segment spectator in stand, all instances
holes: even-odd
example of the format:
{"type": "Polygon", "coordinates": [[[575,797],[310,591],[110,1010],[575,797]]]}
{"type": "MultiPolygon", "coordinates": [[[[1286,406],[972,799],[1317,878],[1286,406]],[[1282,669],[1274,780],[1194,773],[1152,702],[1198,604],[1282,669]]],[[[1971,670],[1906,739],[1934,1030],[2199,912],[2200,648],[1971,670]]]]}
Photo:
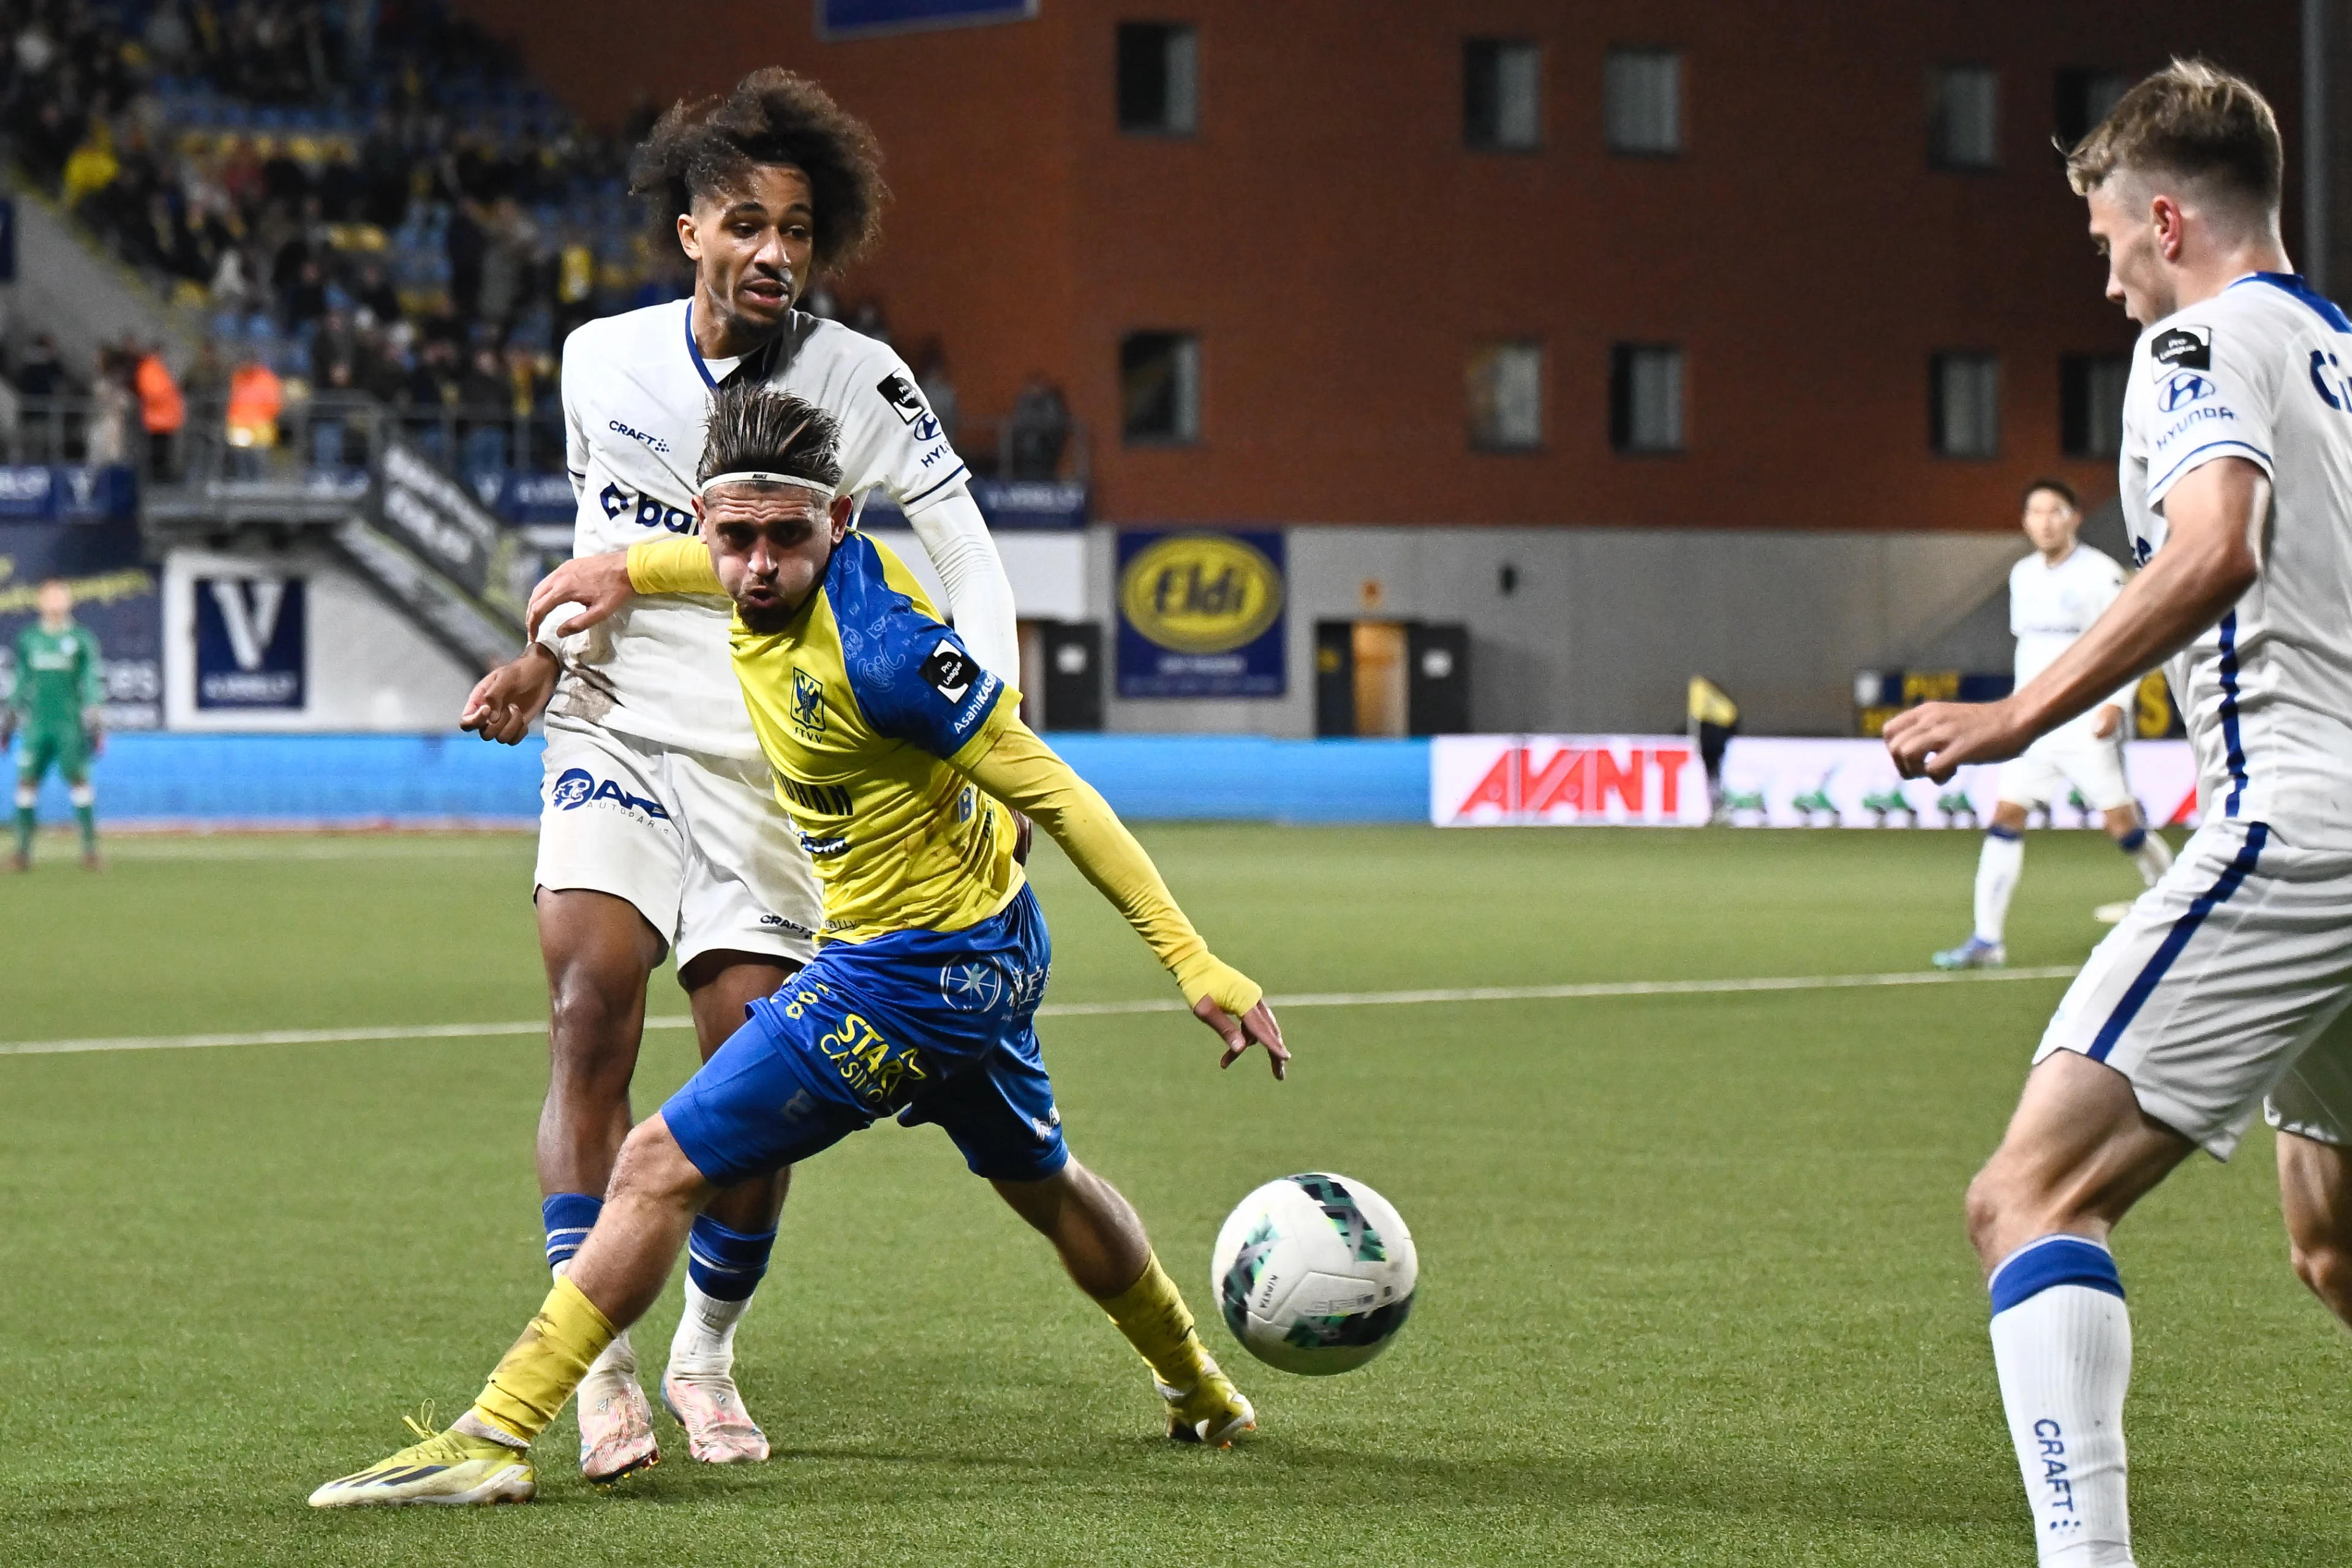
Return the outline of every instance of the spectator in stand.
{"type": "Polygon", "coordinates": [[[16,379],[16,389],[26,397],[46,399],[65,395],[68,390],[61,357],[51,333],[43,332],[37,335],[19,365],[16,379]]]}
{"type": "Polygon", "coordinates": [[[130,426],[133,399],[130,380],[132,363],[122,349],[108,345],[100,351],[96,373],[91,384],[91,411],[85,437],[84,461],[93,466],[108,466],[124,463],[129,458],[130,426]]]}
{"type": "Polygon", "coordinates": [[[459,471],[467,477],[504,470],[507,460],[510,390],[508,375],[496,350],[485,345],[476,350],[459,388],[459,403],[467,418],[459,471]]]}
{"type": "Polygon", "coordinates": [[[284,405],[284,389],[278,375],[264,363],[250,358],[237,365],[230,376],[225,426],[232,478],[257,478],[261,473],[262,455],[278,445],[278,423],[284,405]]]}
{"type": "Polygon", "coordinates": [[[1041,372],[1033,374],[1016,398],[1007,428],[1008,478],[1047,480],[1059,476],[1064,451],[1069,438],[1071,423],[1066,403],[1059,390],[1041,372]]]}
{"type": "Polygon", "coordinates": [[[140,404],[142,423],[146,436],[150,478],[160,482],[173,475],[176,442],[186,418],[185,400],[157,345],[150,345],[137,360],[132,384],[140,404]]]}

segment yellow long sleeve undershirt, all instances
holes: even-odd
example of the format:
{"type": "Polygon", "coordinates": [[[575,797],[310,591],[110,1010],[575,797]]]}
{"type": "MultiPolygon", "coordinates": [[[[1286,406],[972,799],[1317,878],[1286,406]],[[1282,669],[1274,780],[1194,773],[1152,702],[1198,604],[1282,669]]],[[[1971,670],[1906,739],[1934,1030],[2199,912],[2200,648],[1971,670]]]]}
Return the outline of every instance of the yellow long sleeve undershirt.
{"type": "Polygon", "coordinates": [[[1024,814],[1055,840],[1091,883],[1122,915],[1175,977],[1190,1005],[1207,997],[1236,1017],[1256,1005],[1265,993],[1256,983],[1215,958],[1175,901],[1148,854],[1100,795],[1020,721],[1008,706],[991,722],[994,742],[956,766],[995,798],[1024,814]]]}
{"type": "Polygon", "coordinates": [[[640,595],[670,594],[718,595],[723,593],[707,544],[697,535],[643,542],[627,550],[626,565],[631,585],[640,595]]]}
{"type": "MultiPolygon", "coordinates": [[[[1237,1017],[1263,999],[1263,987],[1213,956],[1172,897],[1152,861],[1100,795],[1020,721],[1009,701],[950,764],[1004,805],[1026,815],[1057,842],[1085,876],[1121,914],[1176,978],[1190,1005],[1207,997],[1237,1017]]],[[[698,538],[681,537],[638,543],[628,551],[627,568],[632,584],[640,594],[721,592],[707,546],[698,538]]]]}

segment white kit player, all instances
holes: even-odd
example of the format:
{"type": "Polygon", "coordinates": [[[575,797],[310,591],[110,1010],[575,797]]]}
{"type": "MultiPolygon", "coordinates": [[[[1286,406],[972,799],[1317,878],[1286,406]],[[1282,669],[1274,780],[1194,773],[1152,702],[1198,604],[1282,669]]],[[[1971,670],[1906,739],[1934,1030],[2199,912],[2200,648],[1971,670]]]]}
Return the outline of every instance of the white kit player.
{"type": "Polygon", "coordinates": [[[2273,111],[2250,84],[2202,63],[2176,63],[2131,89],[2068,159],[2110,268],[2107,290],[2144,329],[2131,364],[2120,468],[2126,516],[2142,568],[2095,626],[2023,689],[1995,705],[1924,705],[1887,725],[1889,750],[1907,777],[2019,754],[2034,738],[2102,701],[2132,672],[2163,659],[2198,756],[2201,823],[2169,871],[2095,951],[2052,1019],[2003,1142],[1969,1190],[1968,1224],[1989,1279],[1994,1361],[2043,1564],[2076,1568],[2132,1563],[2122,1417],[2132,1358],[2131,1324],[2108,1238],[2125,1214],[2196,1148],[2227,1158],[2259,1107],[2275,1129],[2283,1207],[2296,1273],[2340,1318],[2352,1322],[2352,1029],[2340,1018],[2352,990],[2352,321],[2291,272],[2279,236],[2283,151],[2273,111]]]}
{"type": "MultiPolygon", "coordinates": [[[[549,1265],[562,1270],[593,1226],[632,1117],[628,1098],[653,971],[673,952],[705,1058],[740,1027],[747,1003],[772,993],[812,955],[820,896],[753,734],[728,653],[729,601],[647,598],[590,631],[561,637],[561,608],[533,647],[479,683],[462,725],[513,744],[544,707],[547,740],[535,901],[551,994],[551,1080],[537,1145],[549,1265]]],[[[585,324],[566,342],[562,374],[578,556],[621,551],[644,539],[689,531],[709,392],[733,377],[767,381],[817,405],[840,423],[844,494],[879,489],[898,501],[941,578],[958,630],[979,660],[1009,676],[1018,665],[1013,595],[957,457],[905,366],[886,345],[791,308],[815,275],[851,262],[874,241],[884,190],[871,133],[810,81],[774,68],[751,74],[722,100],[677,104],[656,125],[633,164],[635,190],[668,202],[697,279],[692,298],[585,324]]],[[[698,1460],[764,1460],[770,1448],[732,1382],[734,1329],[766,1268],[789,1171],[722,1191],[693,1225],[683,1314],[660,1387],[698,1460]]],[[[602,1355],[578,1391],[583,1472],[604,1483],[658,1461],[649,1406],[625,1336],[602,1355]]]]}
{"type": "MultiPolygon", "coordinates": [[[[1946,969],[1996,967],[2005,963],[2005,916],[2021,870],[2024,831],[2032,807],[2054,808],[2073,792],[2101,815],[2102,826],[2151,888],[2172,862],[2169,847],[2147,828],[2126,778],[2123,752],[2136,695],[2132,681],[2099,706],[2036,739],[2021,756],[2002,765],[1999,777],[1999,803],[1983,837],[1975,885],[1975,928],[1966,943],[1932,955],[1935,965],[1946,969]]],[[[2092,626],[2123,589],[2126,574],[2110,556],[2078,542],[2081,513],[2074,489],[2059,479],[2043,479],[2027,487],[2021,524],[2036,552],[2017,563],[2010,576],[2011,626],[2015,640],[2014,688],[2022,689],[2092,626]]],[[[2126,906],[2114,904],[2098,912],[2119,919],[2126,906]]]]}

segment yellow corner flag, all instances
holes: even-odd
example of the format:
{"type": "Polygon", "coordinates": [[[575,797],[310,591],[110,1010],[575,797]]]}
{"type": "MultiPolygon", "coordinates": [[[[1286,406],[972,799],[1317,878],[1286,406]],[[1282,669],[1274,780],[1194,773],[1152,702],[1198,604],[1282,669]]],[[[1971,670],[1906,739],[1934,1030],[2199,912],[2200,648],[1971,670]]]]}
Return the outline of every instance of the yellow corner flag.
{"type": "Polygon", "coordinates": [[[1740,714],[1738,705],[1719,688],[1704,677],[1694,675],[1689,681],[1687,692],[1687,714],[1690,722],[1730,729],[1738,725],[1740,714]]]}

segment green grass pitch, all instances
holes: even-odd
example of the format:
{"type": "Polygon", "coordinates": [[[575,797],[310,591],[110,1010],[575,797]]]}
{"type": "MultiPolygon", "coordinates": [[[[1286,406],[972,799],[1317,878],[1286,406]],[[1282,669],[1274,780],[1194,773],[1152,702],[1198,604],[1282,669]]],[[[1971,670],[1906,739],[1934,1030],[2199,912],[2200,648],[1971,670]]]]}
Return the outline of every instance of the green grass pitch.
{"type": "MultiPolygon", "coordinates": [[[[531,1143],[543,1047],[529,1037],[0,1057],[0,1562],[211,1563],[1166,1563],[2024,1564],[2032,1548],[1990,1367],[1982,1291],[1958,1224],[1961,1186],[1997,1137],[2059,982],[2011,981],[1894,989],[1300,1009],[1286,1017],[1298,1061],[1286,1086],[1251,1064],[1221,1077],[1208,1034],[1177,1015],[1052,1019],[1045,1033],[1074,1148],[1133,1197],[1197,1310],[1217,1222],[1257,1182],[1297,1169],[1338,1169],[1377,1185],[1413,1225],[1423,1265],[1421,1303],[1391,1353],[1356,1375],[1305,1381],[1253,1363],[1209,1315],[1203,1331],[1260,1405],[1256,1439],[1222,1455],[1167,1445],[1139,1364],[933,1129],[875,1128],[811,1164],[797,1179],[772,1273],[740,1342],[746,1395],[779,1449],[764,1468],[698,1468],[663,1415],[669,1461],[608,1497],[579,1482],[568,1415],[541,1447],[542,1499],[527,1509],[320,1515],[303,1506],[310,1487],[388,1452],[420,1402],[454,1415],[543,1292],[531,1143]]],[[[1216,947],[1280,993],[1911,970],[1966,931],[1973,834],[1157,827],[1143,835],[1216,947]]],[[[113,839],[106,873],[87,878],[58,842],[34,875],[0,883],[0,1037],[12,1040],[533,1018],[542,1008],[522,837],[113,839]]],[[[2228,1167],[2196,1159],[2121,1234],[2139,1342],[2132,1432],[2138,1546],[2150,1568],[2324,1562],[2352,1534],[2347,1341],[2286,1270],[2265,1131],[2228,1167]]],[[[2133,890],[2130,868],[2094,834],[2033,836],[2010,944],[2019,966],[2077,962],[2096,938],[2089,909],[2133,890]]],[[[1144,950],[1050,850],[1036,869],[1059,949],[1051,1001],[1172,995],[1144,950]]],[[[686,1034],[650,1037],[636,1105],[646,1111],[691,1068],[686,1034]]],[[[656,1365],[676,1310],[675,1287],[638,1338],[656,1365]]]]}

